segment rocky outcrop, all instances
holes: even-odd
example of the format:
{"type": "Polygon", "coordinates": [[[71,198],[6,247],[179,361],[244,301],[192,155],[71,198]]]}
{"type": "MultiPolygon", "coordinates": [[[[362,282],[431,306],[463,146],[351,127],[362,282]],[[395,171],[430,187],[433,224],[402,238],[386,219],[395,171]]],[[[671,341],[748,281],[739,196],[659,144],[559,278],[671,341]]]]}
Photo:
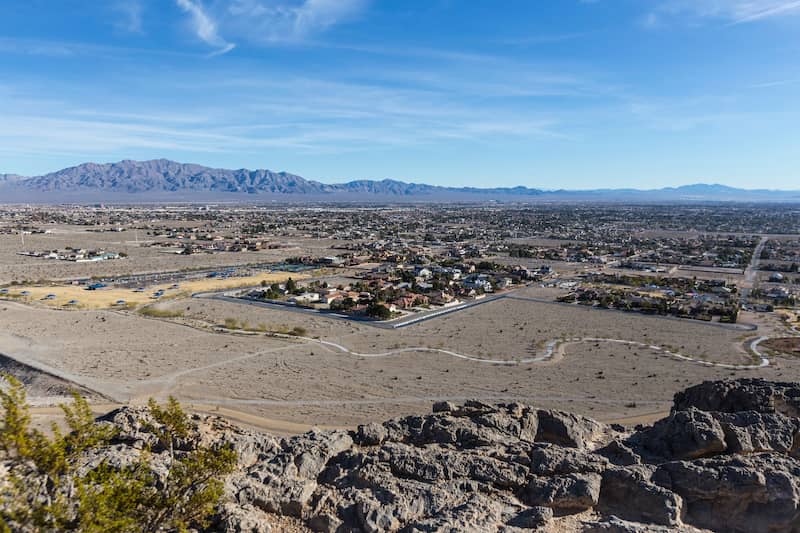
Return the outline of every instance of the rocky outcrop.
{"type": "Polygon", "coordinates": [[[694,407],[703,411],[732,413],[752,411],[763,413],[779,413],[789,416],[796,417],[800,416],[800,384],[791,382],[771,382],[759,379],[741,379],[733,381],[726,381],[706,382],[690,388],[676,394],[674,402],[674,410],[679,411],[694,407]]]}
{"type": "MultiPolygon", "coordinates": [[[[651,426],[634,430],[608,426],[580,416],[512,403],[492,405],[475,401],[462,404],[436,403],[431,414],[393,419],[380,424],[368,424],[351,431],[314,431],[298,437],[278,439],[243,430],[215,418],[195,417],[197,429],[183,445],[189,448],[198,442],[222,441],[232,443],[239,453],[239,469],[226,480],[226,502],[220,509],[213,529],[240,533],[285,530],[276,520],[291,520],[313,531],[333,532],[578,531],[617,532],[714,531],[727,532],[800,532],[800,421],[794,411],[800,389],[796,384],[743,380],[700,384],[677,395],[671,415],[651,426]]],[[[124,458],[128,452],[153,443],[141,410],[126,407],[102,418],[121,429],[111,453],[124,458]]]]}

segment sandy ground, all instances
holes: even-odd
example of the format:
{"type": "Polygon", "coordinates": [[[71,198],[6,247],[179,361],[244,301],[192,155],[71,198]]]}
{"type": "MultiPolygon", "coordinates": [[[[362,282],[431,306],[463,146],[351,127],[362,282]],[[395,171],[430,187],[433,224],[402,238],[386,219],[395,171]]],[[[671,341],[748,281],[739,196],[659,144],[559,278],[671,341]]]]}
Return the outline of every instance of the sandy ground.
{"type": "MultiPolygon", "coordinates": [[[[574,411],[605,420],[642,420],[668,410],[673,393],[705,379],[750,376],[787,380],[800,378],[800,360],[788,356],[775,358],[771,367],[758,370],[731,370],[678,361],[649,349],[601,342],[565,344],[562,356],[548,362],[514,366],[495,365],[458,359],[444,354],[413,352],[378,358],[361,358],[311,341],[215,332],[214,326],[231,317],[276,329],[303,326],[311,337],[319,337],[363,353],[375,353],[407,347],[435,347],[486,358],[514,360],[541,353],[546,342],[554,338],[593,337],[625,339],[669,348],[710,361],[739,364],[752,362],[741,345],[756,334],[731,330],[691,321],[667,320],[646,316],[516,300],[501,300],[400,330],[386,330],[319,317],[210,300],[180,299],[162,306],[184,312],[184,318],[171,321],[141,317],[131,312],[50,310],[13,303],[0,303],[0,353],[35,363],[120,402],[175,395],[184,402],[200,405],[206,410],[225,409],[229,416],[249,417],[253,426],[260,420],[288,422],[301,425],[352,426],[362,422],[427,411],[434,400],[451,399],[518,400],[545,407],[574,411]]],[[[761,336],[773,326],[770,317],[753,315],[742,319],[762,322],[761,336]]]]}

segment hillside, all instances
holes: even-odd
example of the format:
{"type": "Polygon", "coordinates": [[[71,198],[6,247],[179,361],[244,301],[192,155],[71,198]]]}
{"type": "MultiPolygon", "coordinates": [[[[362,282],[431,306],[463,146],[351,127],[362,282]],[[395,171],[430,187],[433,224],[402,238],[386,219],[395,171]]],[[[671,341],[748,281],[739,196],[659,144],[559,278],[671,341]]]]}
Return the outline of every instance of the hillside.
{"type": "MultiPolygon", "coordinates": [[[[224,501],[207,530],[241,532],[298,531],[343,532],[412,531],[443,532],[470,531],[632,532],[705,531],[761,533],[798,530],[800,511],[800,464],[798,460],[800,384],[745,380],[706,382],[676,394],[671,414],[649,427],[628,428],[603,424],[581,416],[514,403],[492,405],[472,400],[460,405],[442,402],[433,405],[433,414],[405,417],[361,426],[356,430],[313,431],[300,436],[281,439],[236,427],[218,418],[195,416],[189,434],[172,445],[186,453],[205,445],[230,445],[237,452],[238,466],[225,480],[224,501]]],[[[92,451],[89,464],[106,464],[121,468],[135,460],[143,449],[151,449],[152,464],[162,475],[169,470],[169,449],[157,447],[159,426],[145,407],[125,407],[97,419],[116,428],[115,438],[103,449],[92,451]]]]}

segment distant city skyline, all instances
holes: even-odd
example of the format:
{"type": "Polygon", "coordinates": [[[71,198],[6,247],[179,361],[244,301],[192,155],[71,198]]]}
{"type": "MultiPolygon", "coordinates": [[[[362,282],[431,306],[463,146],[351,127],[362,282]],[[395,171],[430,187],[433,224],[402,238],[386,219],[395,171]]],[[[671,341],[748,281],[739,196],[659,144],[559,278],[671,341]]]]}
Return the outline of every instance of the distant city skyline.
{"type": "Polygon", "coordinates": [[[499,187],[520,185],[543,189],[657,188],[696,183],[718,183],[741,188],[800,189],[800,0],[560,0],[556,2],[419,0],[127,0],[9,1],[0,6],[0,173],[39,175],[82,163],[163,158],[221,168],[267,168],[329,183],[363,179],[390,179],[447,186],[499,187]]]}

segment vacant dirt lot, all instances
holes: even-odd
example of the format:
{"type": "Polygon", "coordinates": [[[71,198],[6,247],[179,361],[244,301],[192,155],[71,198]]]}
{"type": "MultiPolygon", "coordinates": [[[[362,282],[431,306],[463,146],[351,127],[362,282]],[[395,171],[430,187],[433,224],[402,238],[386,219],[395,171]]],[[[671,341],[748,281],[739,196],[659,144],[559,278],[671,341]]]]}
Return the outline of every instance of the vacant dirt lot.
{"type": "Polygon", "coordinates": [[[779,338],[767,340],[761,344],[763,347],[782,353],[796,356],[800,356],[800,337],[791,337],[789,338],[779,338]]]}
{"type": "Polygon", "coordinates": [[[150,395],[162,398],[171,393],[186,402],[252,417],[322,425],[347,425],[425,410],[437,399],[515,400],[580,412],[602,419],[638,418],[667,409],[674,392],[698,381],[736,376],[756,376],[774,379],[800,379],[800,360],[791,356],[775,358],[771,367],[759,370],[739,371],[679,361],[647,348],[600,342],[568,343],[559,349],[560,356],[548,362],[517,365],[497,365],[460,359],[447,354],[413,351],[381,357],[360,357],[314,341],[215,332],[215,326],[230,317],[272,329],[306,328],[309,336],[331,341],[358,352],[373,354],[406,348],[433,347],[484,358],[515,360],[542,353],[545,342],[557,337],[595,337],[625,339],[666,347],[710,361],[741,364],[752,362],[741,346],[748,334],[698,323],[524,301],[502,300],[400,330],[386,330],[326,318],[215,301],[183,299],[161,305],[182,312],[185,317],[171,321],[147,318],[125,311],[61,311],[35,308],[17,303],[0,303],[0,353],[40,366],[119,401],[143,401],[150,395]]]}

